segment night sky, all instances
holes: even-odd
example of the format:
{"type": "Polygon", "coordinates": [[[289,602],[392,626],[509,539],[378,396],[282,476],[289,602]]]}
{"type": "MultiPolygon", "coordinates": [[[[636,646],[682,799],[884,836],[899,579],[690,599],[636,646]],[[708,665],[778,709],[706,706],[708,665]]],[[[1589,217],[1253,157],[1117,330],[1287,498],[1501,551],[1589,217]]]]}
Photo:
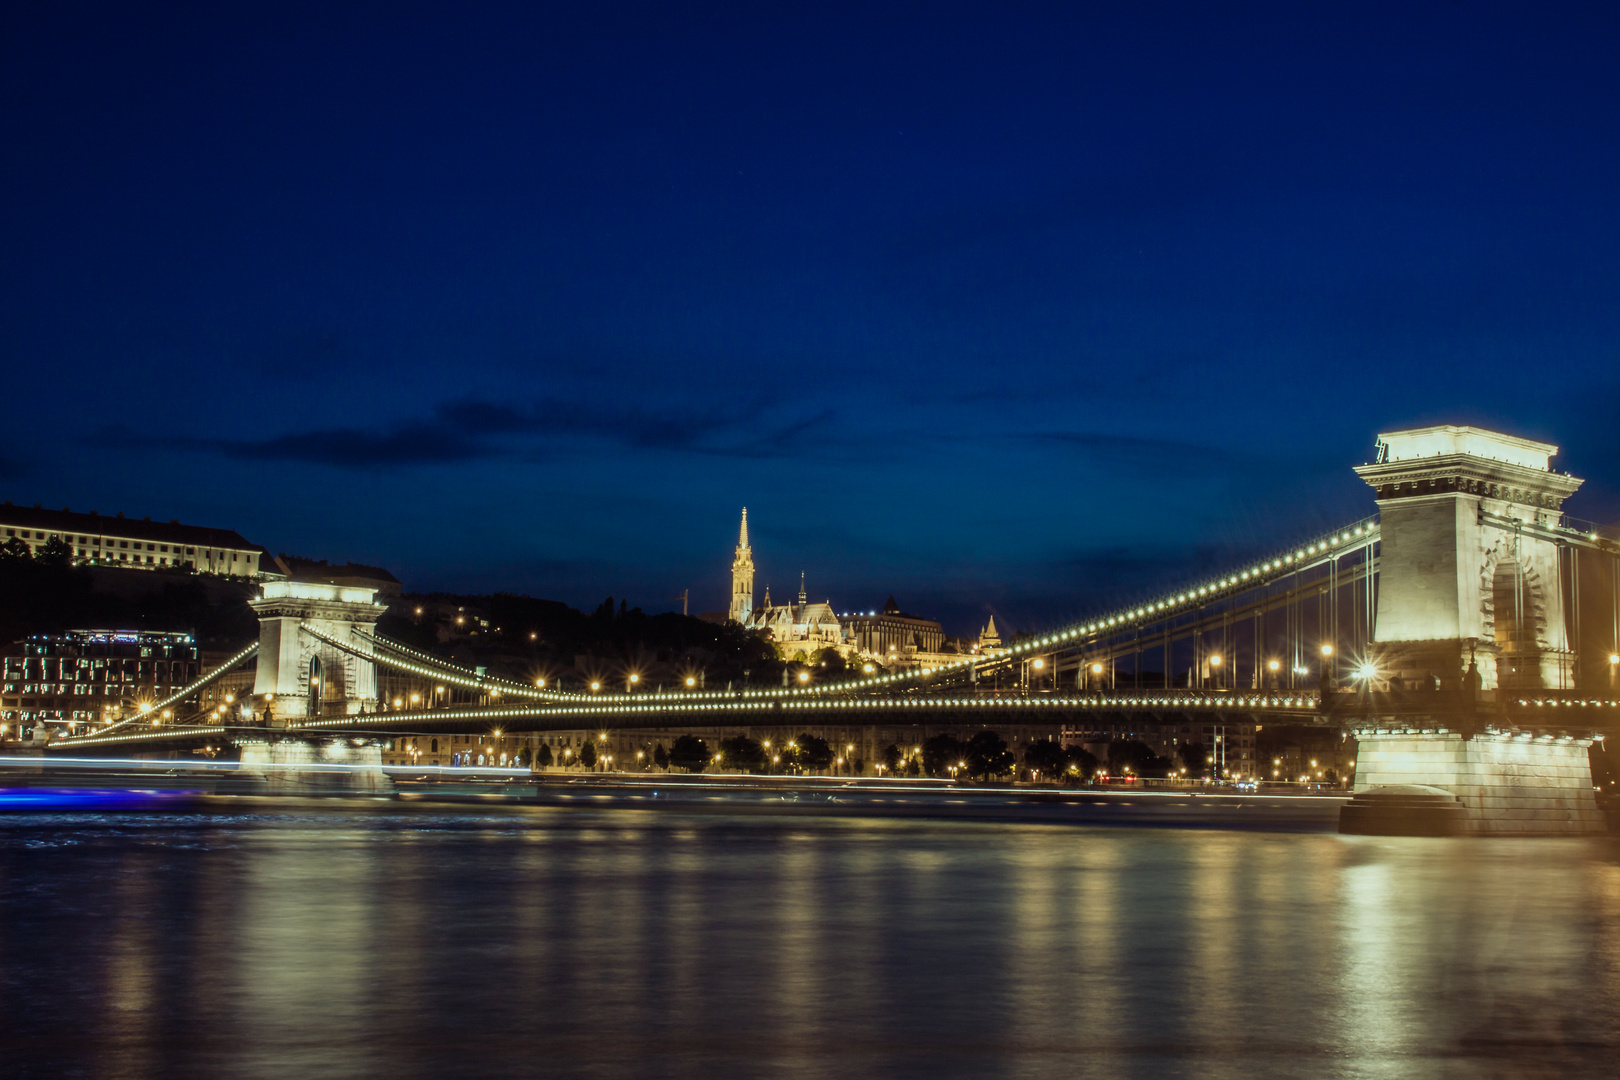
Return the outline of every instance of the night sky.
{"type": "Polygon", "coordinates": [[[1373,512],[1371,494],[1353,474],[1380,430],[1438,422],[1475,422],[1560,444],[1559,467],[1589,478],[1570,513],[1604,521],[1620,517],[1616,342],[1620,321],[1620,7],[1607,3],[1190,4],[1042,5],[380,5],[78,5],[52,0],[0,6],[0,359],[4,373],[0,492],[16,501],[229,527],[272,550],[387,565],[412,588],[508,589],[592,606],[609,593],[656,611],[689,586],[695,610],[724,608],[739,508],[749,506],[760,595],[808,591],[842,609],[879,607],[887,595],[966,634],[993,610],[1005,624],[1033,629],[1373,512]]]}

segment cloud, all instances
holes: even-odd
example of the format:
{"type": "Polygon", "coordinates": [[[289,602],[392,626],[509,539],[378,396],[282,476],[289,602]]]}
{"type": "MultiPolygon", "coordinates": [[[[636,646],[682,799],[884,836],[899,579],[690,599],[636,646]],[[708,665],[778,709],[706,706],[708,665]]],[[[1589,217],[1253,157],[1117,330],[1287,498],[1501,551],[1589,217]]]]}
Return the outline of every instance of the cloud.
{"type": "Polygon", "coordinates": [[[1146,466],[1167,462],[1208,461],[1212,458],[1232,456],[1231,451],[1217,451],[1212,448],[1180,440],[1073,431],[1043,431],[1028,433],[1025,438],[1040,443],[1073,448],[1092,458],[1108,460],[1118,463],[1146,466]]]}
{"type": "Polygon", "coordinates": [[[257,439],[153,438],[122,428],[103,429],[103,440],[208,452],[239,460],[301,461],[343,468],[369,469],[454,463],[524,454],[532,458],[558,455],[583,438],[633,448],[746,458],[794,457],[796,440],[811,430],[832,422],[831,410],[793,419],[771,419],[762,406],[723,409],[674,406],[658,411],[548,398],[523,406],[467,398],[439,404],[428,418],[412,418],[374,429],[347,427],[318,429],[257,439]]]}

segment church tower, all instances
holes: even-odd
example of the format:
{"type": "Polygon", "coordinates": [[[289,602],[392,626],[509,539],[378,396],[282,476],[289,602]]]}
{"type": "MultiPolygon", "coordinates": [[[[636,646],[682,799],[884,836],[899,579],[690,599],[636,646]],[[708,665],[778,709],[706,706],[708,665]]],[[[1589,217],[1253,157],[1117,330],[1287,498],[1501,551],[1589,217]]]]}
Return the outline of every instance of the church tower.
{"type": "Polygon", "coordinates": [[[732,589],[729,619],[741,624],[748,622],[753,610],[753,591],[754,568],[748,534],[746,508],[743,507],[739,538],[732,566],[732,589]]]}

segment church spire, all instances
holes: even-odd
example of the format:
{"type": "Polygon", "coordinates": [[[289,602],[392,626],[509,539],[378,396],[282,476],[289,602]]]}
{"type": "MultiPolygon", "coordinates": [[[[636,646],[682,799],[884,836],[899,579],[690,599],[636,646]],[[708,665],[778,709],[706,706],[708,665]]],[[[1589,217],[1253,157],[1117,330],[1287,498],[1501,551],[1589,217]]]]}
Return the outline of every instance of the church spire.
{"type": "Polygon", "coordinates": [[[747,512],[743,507],[738,541],[732,566],[732,591],[729,617],[735,622],[746,623],[753,612],[753,591],[754,568],[748,535],[747,512]]]}
{"type": "Polygon", "coordinates": [[[798,602],[801,607],[807,603],[807,594],[805,586],[805,574],[801,570],[801,586],[798,595],[798,602]]]}

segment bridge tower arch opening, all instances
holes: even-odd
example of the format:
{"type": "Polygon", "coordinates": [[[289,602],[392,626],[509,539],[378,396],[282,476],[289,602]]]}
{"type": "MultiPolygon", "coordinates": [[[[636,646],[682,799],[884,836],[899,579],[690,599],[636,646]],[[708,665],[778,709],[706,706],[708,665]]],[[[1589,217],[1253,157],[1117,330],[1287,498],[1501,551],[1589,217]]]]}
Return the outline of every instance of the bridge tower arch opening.
{"type": "Polygon", "coordinates": [[[253,694],[274,694],[278,721],[309,718],[331,712],[350,716],[374,710],[378,701],[375,665],[329,646],[303,628],[338,642],[347,642],[358,652],[371,653],[370,637],[386,605],[377,601],[375,589],[296,581],[264,582],[261,597],[249,602],[260,621],[260,642],[253,694]]]}

